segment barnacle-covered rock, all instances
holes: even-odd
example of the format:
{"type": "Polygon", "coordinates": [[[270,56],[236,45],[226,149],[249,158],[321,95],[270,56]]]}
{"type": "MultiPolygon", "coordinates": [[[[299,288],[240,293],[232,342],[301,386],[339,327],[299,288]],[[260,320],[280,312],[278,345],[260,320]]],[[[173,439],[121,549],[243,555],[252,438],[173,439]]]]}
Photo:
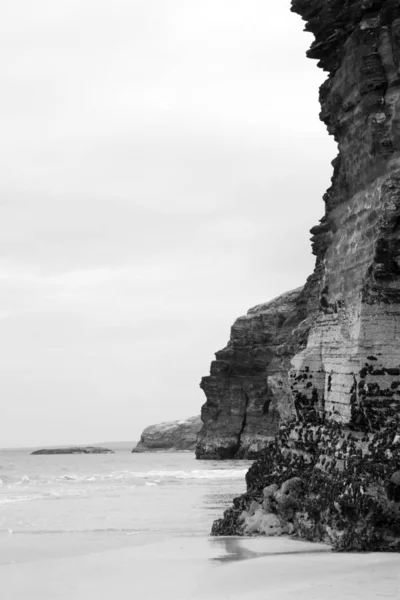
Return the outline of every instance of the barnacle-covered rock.
{"type": "Polygon", "coordinates": [[[286,532],[308,540],[330,543],[336,550],[379,550],[396,551],[400,549],[400,488],[399,471],[393,471],[400,462],[400,449],[392,444],[398,430],[361,435],[335,423],[302,425],[295,422],[281,429],[275,441],[252,466],[246,476],[249,493],[235,500],[234,508],[226,510],[225,517],[214,524],[213,535],[276,535],[286,532]],[[285,447],[289,438],[293,441],[291,453],[286,452],[285,447]]]}

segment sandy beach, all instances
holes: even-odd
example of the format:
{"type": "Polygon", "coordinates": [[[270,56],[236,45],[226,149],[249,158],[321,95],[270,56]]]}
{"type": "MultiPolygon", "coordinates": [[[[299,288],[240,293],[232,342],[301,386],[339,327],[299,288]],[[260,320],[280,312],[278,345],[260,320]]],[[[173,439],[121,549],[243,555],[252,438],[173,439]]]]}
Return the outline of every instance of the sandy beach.
{"type": "Polygon", "coordinates": [[[199,599],[220,600],[235,599],[258,600],[270,598],[277,600],[297,599],[304,600],[350,600],[356,598],[371,600],[379,598],[397,599],[400,587],[400,556],[384,554],[333,554],[327,546],[306,543],[283,538],[259,538],[247,539],[227,538],[188,537],[152,540],[134,546],[103,551],[100,547],[82,555],[57,557],[29,554],[23,562],[0,565],[2,597],[8,600],[108,600],[112,597],[150,600],[162,596],[164,600],[184,600],[199,599]]]}

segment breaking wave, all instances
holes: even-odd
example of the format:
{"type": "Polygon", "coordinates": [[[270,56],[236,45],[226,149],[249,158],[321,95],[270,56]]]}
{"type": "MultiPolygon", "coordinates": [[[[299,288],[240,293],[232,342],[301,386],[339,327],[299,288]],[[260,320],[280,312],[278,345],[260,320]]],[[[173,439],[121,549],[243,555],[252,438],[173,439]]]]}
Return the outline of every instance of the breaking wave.
{"type": "Polygon", "coordinates": [[[5,504],[11,504],[23,502],[27,502],[36,500],[51,499],[61,499],[70,497],[74,497],[85,496],[86,492],[83,490],[63,490],[62,492],[58,492],[54,491],[39,493],[27,495],[17,495],[19,496],[12,495],[0,497],[0,505],[5,504]]]}
{"type": "Polygon", "coordinates": [[[197,480],[206,479],[204,480],[217,479],[242,479],[245,475],[248,469],[215,469],[203,470],[202,469],[187,471],[168,471],[156,470],[139,472],[129,471],[116,471],[105,474],[95,474],[80,476],[73,474],[62,475],[55,480],[60,483],[66,483],[104,481],[111,480],[115,481],[124,480],[132,480],[137,479],[142,480],[151,479],[155,484],[163,481],[184,480],[188,480],[192,479],[197,480]]]}

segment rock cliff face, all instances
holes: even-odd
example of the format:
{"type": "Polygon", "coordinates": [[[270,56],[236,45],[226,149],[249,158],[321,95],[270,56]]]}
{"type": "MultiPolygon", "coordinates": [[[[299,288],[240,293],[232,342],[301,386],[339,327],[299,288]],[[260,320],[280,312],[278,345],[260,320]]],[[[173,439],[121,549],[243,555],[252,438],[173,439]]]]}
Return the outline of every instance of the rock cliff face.
{"type": "Polygon", "coordinates": [[[147,427],[142,433],[140,440],[132,452],[180,451],[194,451],[198,433],[202,425],[200,417],[196,416],[183,420],[177,421],[165,422],[147,427]]]}
{"type": "Polygon", "coordinates": [[[339,154],[335,160],[332,184],[324,198],[326,210],[320,224],[312,230],[316,268],[306,288],[307,316],[310,328],[306,346],[294,355],[290,372],[290,385],[295,419],[282,424],[276,439],[253,466],[247,476],[248,494],[234,501],[234,505],[214,527],[214,533],[289,532],[311,539],[329,541],[338,549],[400,550],[400,155],[400,3],[396,0],[292,0],[292,9],[306,21],[306,29],[314,33],[315,40],[308,54],[329,74],[320,91],[321,117],[338,144],[339,154]]]}
{"type": "Polygon", "coordinates": [[[306,28],[317,36],[309,53],[330,75],[320,91],[321,117],[339,145],[339,156],[335,159],[332,183],[324,198],[326,210],[320,224],[311,230],[316,266],[296,307],[296,299],[289,308],[291,330],[306,319],[308,324],[298,332],[283,328],[273,315],[281,301],[283,318],[288,309],[286,295],[276,300],[272,310],[258,307],[234,324],[228,347],[217,354],[209,375],[200,384],[208,399],[201,412],[204,424],[197,450],[198,458],[252,457],[275,434],[278,422],[291,414],[287,382],[288,360],[294,356],[292,378],[294,405],[301,419],[305,413],[330,416],[338,422],[367,421],[372,424],[386,418],[388,410],[398,411],[400,397],[395,390],[400,373],[400,321],[400,11],[397,1],[293,0],[293,9],[307,21],[306,28]],[[301,350],[311,323],[311,330],[306,349],[301,350]],[[268,415],[263,414],[264,407],[273,396],[268,415]]]}
{"type": "Polygon", "coordinates": [[[397,416],[400,406],[400,396],[396,391],[400,373],[400,8],[397,1],[344,1],[293,0],[293,7],[307,22],[306,28],[315,34],[316,39],[309,53],[330,74],[321,89],[321,117],[338,143],[339,155],[334,162],[334,174],[331,187],[325,195],[326,213],[320,224],[312,230],[314,251],[317,256],[317,274],[320,292],[319,311],[311,330],[306,349],[298,354],[293,361],[294,400],[300,417],[304,418],[306,413],[324,415],[338,422],[355,424],[373,430],[388,422],[390,412],[397,416]]]}
{"type": "Polygon", "coordinates": [[[204,425],[199,435],[196,451],[197,458],[212,458],[217,459],[245,457],[250,458],[256,456],[276,434],[280,420],[292,418],[294,414],[291,400],[289,378],[290,359],[306,342],[308,327],[304,288],[299,288],[262,305],[250,309],[246,316],[241,317],[234,323],[227,347],[216,354],[216,359],[211,365],[211,375],[202,379],[201,386],[208,398],[201,415],[204,425]]]}

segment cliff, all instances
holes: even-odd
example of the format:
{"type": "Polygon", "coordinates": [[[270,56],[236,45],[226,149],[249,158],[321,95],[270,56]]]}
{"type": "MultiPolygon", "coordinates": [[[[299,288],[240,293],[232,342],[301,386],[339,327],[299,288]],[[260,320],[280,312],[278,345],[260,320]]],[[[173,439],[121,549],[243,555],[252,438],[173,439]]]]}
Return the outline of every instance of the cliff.
{"type": "Polygon", "coordinates": [[[291,418],[294,414],[291,400],[289,378],[290,358],[304,345],[307,334],[306,308],[304,289],[300,288],[282,295],[268,303],[251,308],[246,315],[237,319],[233,326],[227,347],[216,354],[216,359],[211,365],[211,375],[202,379],[201,386],[208,400],[202,408],[201,417],[204,425],[199,435],[196,450],[197,458],[221,459],[245,457],[250,458],[256,456],[276,434],[280,420],[291,418]]]}
{"type": "Polygon", "coordinates": [[[294,0],[292,8],[308,21],[306,28],[315,34],[316,39],[309,53],[330,75],[320,91],[321,117],[339,145],[339,155],[334,162],[334,174],[331,187],[325,195],[326,212],[321,224],[313,229],[313,246],[317,259],[317,275],[319,290],[319,311],[311,329],[306,349],[297,355],[293,361],[294,400],[300,415],[308,411],[324,414],[337,422],[358,424],[373,430],[388,423],[388,412],[398,413],[400,396],[395,392],[400,369],[400,130],[400,9],[397,1],[340,1],[294,0]]]}
{"type": "Polygon", "coordinates": [[[140,440],[132,452],[180,451],[194,451],[198,433],[202,425],[200,417],[196,416],[184,420],[165,422],[147,427],[143,430],[140,440]]]}
{"type": "Polygon", "coordinates": [[[305,299],[310,330],[306,345],[292,357],[290,375],[291,399],[296,419],[282,422],[277,437],[262,454],[247,475],[248,494],[234,501],[234,505],[214,526],[213,533],[291,533],[309,539],[331,542],[336,549],[400,550],[400,178],[400,8],[398,0],[292,0],[292,10],[300,14],[316,38],[308,54],[329,74],[320,91],[321,117],[338,144],[339,154],[335,160],[332,184],[325,196],[325,215],[312,231],[316,268],[306,287],[305,299]]]}

